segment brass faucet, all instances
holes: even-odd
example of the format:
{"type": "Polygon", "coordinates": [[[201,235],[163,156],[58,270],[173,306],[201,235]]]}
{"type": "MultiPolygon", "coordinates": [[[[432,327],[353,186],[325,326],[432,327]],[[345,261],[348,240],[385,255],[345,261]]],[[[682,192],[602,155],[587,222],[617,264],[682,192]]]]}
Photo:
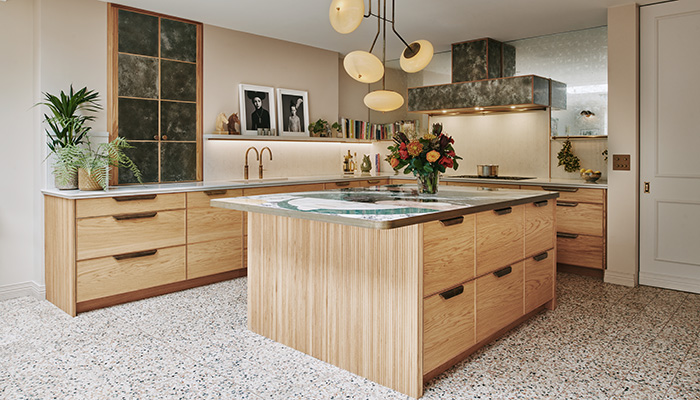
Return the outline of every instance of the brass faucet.
{"type": "Polygon", "coordinates": [[[271,162],[272,160],[272,152],[270,148],[266,146],[260,151],[259,168],[259,179],[263,179],[263,154],[266,149],[269,151],[270,159],[271,162]]]}
{"type": "Polygon", "coordinates": [[[244,177],[246,180],[250,177],[249,176],[248,154],[251,149],[255,151],[256,156],[256,160],[260,160],[259,154],[257,149],[256,148],[251,146],[246,151],[245,156],[244,177]]]}

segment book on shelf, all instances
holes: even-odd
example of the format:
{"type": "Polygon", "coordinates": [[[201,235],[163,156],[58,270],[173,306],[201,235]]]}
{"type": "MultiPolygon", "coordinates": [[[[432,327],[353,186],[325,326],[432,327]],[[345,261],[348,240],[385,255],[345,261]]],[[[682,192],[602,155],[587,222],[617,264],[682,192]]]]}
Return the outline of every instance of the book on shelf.
{"type": "Polygon", "coordinates": [[[391,140],[394,134],[403,130],[405,125],[407,125],[416,132],[419,128],[419,120],[403,120],[385,124],[373,124],[366,121],[345,118],[341,118],[341,131],[344,138],[363,140],[391,140]]]}

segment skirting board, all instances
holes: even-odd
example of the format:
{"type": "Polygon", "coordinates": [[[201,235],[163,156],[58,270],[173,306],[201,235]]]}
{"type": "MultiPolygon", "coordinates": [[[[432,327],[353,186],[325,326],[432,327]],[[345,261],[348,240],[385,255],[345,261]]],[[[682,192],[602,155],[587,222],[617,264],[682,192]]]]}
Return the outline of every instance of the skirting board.
{"type": "Polygon", "coordinates": [[[604,282],[614,284],[626,286],[633,287],[637,286],[637,278],[636,274],[626,273],[617,272],[609,270],[605,270],[604,277],[604,282]]]}
{"type": "Polygon", "coordinates": [[[14,298],[26,296],[31,296],[44,301],[46,297],[46,290],[45,285],[40,285],[33,281],[28,281],[26,282],[0,286],[0,301],[7,300],[14,298]]]}
{"type": "Polygon", "coordinates": [[[644,272],[640,272],[639,284],[656,287],[700,294],[700,279],[696,278],[671,276],[671,275],[644,272]]]}

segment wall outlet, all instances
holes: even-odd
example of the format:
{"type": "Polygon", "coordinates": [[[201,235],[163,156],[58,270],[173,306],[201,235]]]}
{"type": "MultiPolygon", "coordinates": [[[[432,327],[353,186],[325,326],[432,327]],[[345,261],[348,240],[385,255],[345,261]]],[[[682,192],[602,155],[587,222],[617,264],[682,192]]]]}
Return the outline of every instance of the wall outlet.
{"type": "Polygon", "coordinates": [[[630,155],[613,154],[612,158],[613,162],[613,170],[630,170],[630,155]]]}

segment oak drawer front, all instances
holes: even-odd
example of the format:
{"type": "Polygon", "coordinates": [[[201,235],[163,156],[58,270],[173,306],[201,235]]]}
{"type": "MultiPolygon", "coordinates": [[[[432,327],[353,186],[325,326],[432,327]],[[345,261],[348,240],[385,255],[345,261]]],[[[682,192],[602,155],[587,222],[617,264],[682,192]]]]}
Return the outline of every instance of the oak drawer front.
{"type": "Polygon", "coordinates": [[[216,208],[188,208],[187,213],[187,242],[191,243],[237,237],[242,238],[243,218],[243,212],[239,211],[216,208]]]}
{"type": "Polygon", "coordinates": [[[525,257],[530,256],[550,249],[554,247],[554,240],[556,231],[554,224],[555,200],[549,199],[524,205],[525,223],[524,227],[525,235],[525,257]]]}
{"type": "Polygon", "coordinates": [[[175,193],[173,194],[152,194],[114,197],[91,199],[81,199],[76,201],[76,217],[80,218],[111,215],[177,209],[185,208],[185,193],[175,193]]]}
{"type": "Polygon", "coordinates": [[[171,283],[185,279],[185,246],[177,246],[168,248],[154,249],[144,255],[123,255],[127,258],[118,260],[111,256],[96,259],[77,262],[77,302],[85,301],[171,283]]]}
{"type": "Polygon", "coordinates": [[[223,190],[210,190],[198,192],[190,192],[186,194],[187,202],[187,209],[196,207],[207,208],[211,208],[210,200],[219,198],[238,197],[243,195],[243,189],[231,189],[227,190],[221,189],[223,190]]]}
{"type": "Polygon", "coordinates": [[[558,187],[554,185],[548,186],[549,185],[541,186],[533,186],[523,185],[522,189],[553,191],[557,191],[560,195],[558,199],[562,201],[568,201],[583,202],[603,204],[605,199],[605,193],[604,189],[590,189],[582,188],[562,187],[558,187]]]}
{"type": "Polygon", "coordinates": [[[324,185],[321,183],[317,184],[294,185],[280,186],[267,187],[251,188],[247,188],[243,190],[243,196],[250,196],[267,194],[284,193],[298,192],[311,191],[319,191],[324,190],[324,185]]]}
{"type": "Polygon", "coordinates": [[[423,372],[428,373],[475,344],[474,297],[474,281],[469,281],[451,291],[447,291],[445,295],[436,294],[424,300],[424,322],[423,349],[424,353],[423,360],[424,365],[423,372]]]}
{"type": "Polygon", "coordinates": [[[524,242],[523,227],[524,205],[520,205],[497,210],[483,212],[476,214],[476,277],[523,259],[524,255],[524,242]]]}
{"type": "Polygon", "coordinates": [[[125,219],[119,220],[112,216],[78,219],[76,223],[77,259],[80,260],[144,250],[185,244],[185,210],[184,210],[163,211],[147,213],[124,214],[116,217],[125,219]]]}
{"type": "Polygon", "coordinates": [[[486,183],[464,182],[455,182],[449,181],[451,182],[446,182],[447,185],[456,186],[475,187],[492,188],[513,189],[519,189],[519,185],[498,184],[486,183]]]}
{"type": "Polygon", "coordinates": [[[240,269],[245,267],[242,262],[242,238],[238,238],[218,240],[208,242],[192,244],[187,244],[187,279],[191,279],[234,270],[240,269]]]}
{"type": "Polygon", "coordinates": [[[331,189],[338,189],[356,187],[360,187],[362,186],[360,181],[344,181],[342,182],[336,182],[326,183],[325,182],[324,187],[326,190],[331,189]]]}
{"type": "Polygon", "coordinates": [[[385,185],[389,184],[389,180],[387,179],[369,179],[365,180],[359,181],[361,187],[367,187],[385,185]]]}
{"type": "Polygon", "coordinates": [[[557,231],[596,236],[603,236],[603,205],[571,202],[557,202],[557,231]]]}
{"type": "Polygon", "coordinates": [[[527,313],[553,299],[554,293],[555,259],[553,251],[541,253],[529,258],[524,261],[525,300],[525,306],[524,313],[527,313]]]}
{"type": "Polygon", "coordinates": [[[563,233],[559,233],[557,240],[557,262],[560,263],[599,269],[603,269],[604,265],[603,261],[604,257],[604,242],[602,237],[598,237],[581,235],[574,235],[563,233]]]}
{"type": "Polygon", "coordinates": [[[523,262],[520,262],[486,275],[475,280],[476,300],[476,342],[481,341],[523,315],[524,298],[523,285],[523,262]],[[497,274],[501,274],[500,278],[497,274]]]}
{"type": "Polygon", "coordinates": [[[436,221],[425,223],[423,228],[424,254],[424,273],[423,277],[424,287],[423,293],[425,297],[429,296],[451,286],[471,279],[475,276],[474,263],[474,241],[475,219],[474,215],[466,215],[464,216],[442,221],[436,221]]]}

